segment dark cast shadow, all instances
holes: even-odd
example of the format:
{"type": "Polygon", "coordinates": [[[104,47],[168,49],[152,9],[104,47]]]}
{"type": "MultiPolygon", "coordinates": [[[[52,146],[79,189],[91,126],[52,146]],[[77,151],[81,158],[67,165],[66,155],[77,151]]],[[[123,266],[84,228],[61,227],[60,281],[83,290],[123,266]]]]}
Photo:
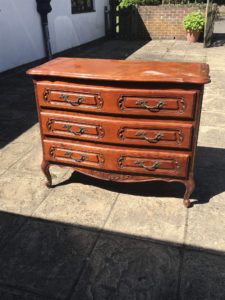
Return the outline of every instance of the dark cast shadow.
{"type": "Polygon", "coordinates": [[[128,300],[154,300],[207,299],[211,300],[218,299],[224,299],[225,289],[225,266],[224,251],[192,247],[182,244],[176,244],[159,238],[153,239],[140,236],[91,227],[53,221],[4,212],[0,212],[0,300],[7,300],[128,300]]]}
{"type": "Polygon", "coordinates": [[[220,47],[225,45],[225,33],[214,33],[213,36],[211,47],[220,47]]]}

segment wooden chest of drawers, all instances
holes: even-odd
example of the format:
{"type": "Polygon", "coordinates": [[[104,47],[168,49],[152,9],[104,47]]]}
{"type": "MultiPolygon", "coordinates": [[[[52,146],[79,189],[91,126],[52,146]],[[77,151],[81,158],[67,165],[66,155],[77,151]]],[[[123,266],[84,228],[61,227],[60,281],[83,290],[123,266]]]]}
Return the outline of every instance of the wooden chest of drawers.
{"type": "Polygon", "coordinates": [[[136,182],[158,180],[182,182],[186,187],[184,198],[184,203],[187,207],[191,204],[189,199],[194,187],[193,172],[204,84],[209,82],[208,65],[191,63],[126,61],[87,59],[65,58],[58,58],[26,72],[33,77],[40,123],[43,149],[43,158],[42,169],[47,178],[47,186],[51,187],[52,183],[49,168],[51,164],[73,166],[76,171],[101,179],[124,182],[136,182]]]}

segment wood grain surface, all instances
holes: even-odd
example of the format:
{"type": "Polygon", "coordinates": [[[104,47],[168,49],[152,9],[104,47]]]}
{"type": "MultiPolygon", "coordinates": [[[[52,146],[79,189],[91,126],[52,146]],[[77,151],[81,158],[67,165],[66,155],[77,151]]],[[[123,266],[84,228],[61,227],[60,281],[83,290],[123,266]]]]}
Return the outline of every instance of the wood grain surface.
{"type": "Polygon", "coordinates": [[[91,59],[77,58],[68,58],[60,57],[38,67],[32,69],[27,72],[30,75],[55,76],[73,78],[93,79],[102,80],[122,81],[145,82],[163,82],[196,83],[202,84],[207,83],[210,81],[208,73],[209,73],[209,68],[207,64],[201,63],[179,62],[164,62],[152,61],[152,62],[120,60],[91,59]]]}

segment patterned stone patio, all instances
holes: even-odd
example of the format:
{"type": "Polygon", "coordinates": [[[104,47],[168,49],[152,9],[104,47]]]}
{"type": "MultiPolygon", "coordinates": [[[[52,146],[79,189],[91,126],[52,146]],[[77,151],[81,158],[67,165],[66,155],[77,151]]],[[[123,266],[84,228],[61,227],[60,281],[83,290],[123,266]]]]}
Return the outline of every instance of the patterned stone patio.
{"type": "Polygon", "coordinates": [[[197,187],[192,196],[193,207],[187,210],[182,206],[183,186],[176,183],[165,183],[123,184],[104,182],[74,173],[68,168],[52,167],[53,180],[56,187],[50,190],[44,186],[45,179],[40,169],[42,156],[32,82],[25,74],[25,69],[21,68],[15,72],[6,74],[0,78],[1,99],[0,104],[0,156],[1,160],[0,173],[0,300],[7,300],[81,300],[95,300],[204,299],[225,299],[225,131],[225,45],[204,49],[201,43],[189,44],[184,41],[152,41],[147,43],[115,40],[101,42],[88,48],[74,49],[61,54],[65,56],[152,60],[207,62],[210,66],[211,83],[206,86],[201,120],[196,167],[196,175],[197,187]]]}

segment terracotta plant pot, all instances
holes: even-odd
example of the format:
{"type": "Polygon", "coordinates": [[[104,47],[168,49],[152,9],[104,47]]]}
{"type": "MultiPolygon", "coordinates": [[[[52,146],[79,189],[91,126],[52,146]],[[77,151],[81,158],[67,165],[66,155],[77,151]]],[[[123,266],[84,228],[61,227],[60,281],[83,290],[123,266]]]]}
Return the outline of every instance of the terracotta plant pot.
{"type": "Polygon", "coordinates": [[[186,31],[187,40],[190,44],[191,43],[197,42],[198,38],[199,38],[200,32],[191,30],[190,29],[186,31]]]}

